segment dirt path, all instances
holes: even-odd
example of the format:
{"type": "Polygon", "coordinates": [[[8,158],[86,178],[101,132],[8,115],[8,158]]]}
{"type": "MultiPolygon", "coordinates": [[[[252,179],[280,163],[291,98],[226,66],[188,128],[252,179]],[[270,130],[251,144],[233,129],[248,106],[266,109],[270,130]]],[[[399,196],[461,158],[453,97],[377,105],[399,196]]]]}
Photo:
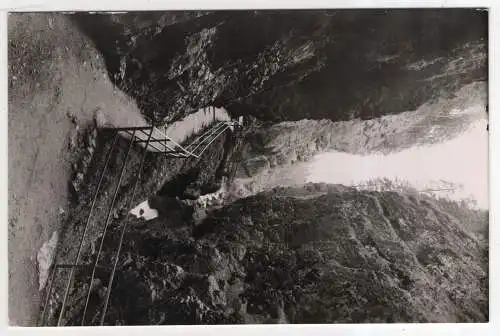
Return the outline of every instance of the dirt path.
{"type": "Polygon", "coordinates": [[[101,58],[94,49],[64,16],[49,14],[19,14],[9,16],[8,26],[9,38],[9,92],[8,137],[9,163],[9,320],[11,325],[34,326],[39,311],[39,288],[36,255],[43,243],[49,240],[53,232],[59,228],[63,212],[67,211],[68,197],[67,185],[71,178],[71,163],[75,160],[70,144],[79,135],[80,131],[91,123],[96,112],[100,113],[110,119],[132,125],[143,120],[136,106],[125,95],[114,89],[105,71],[101,58]]]}

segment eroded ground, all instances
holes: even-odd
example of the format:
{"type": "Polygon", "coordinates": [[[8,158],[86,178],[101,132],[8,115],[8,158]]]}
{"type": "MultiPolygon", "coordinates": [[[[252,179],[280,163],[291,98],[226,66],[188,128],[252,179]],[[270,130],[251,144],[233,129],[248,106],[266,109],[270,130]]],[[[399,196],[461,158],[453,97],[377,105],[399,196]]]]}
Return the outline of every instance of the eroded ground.
{"type": "Polygon", "coordinates": [[[38,315],[39,291],[36,256],[42,244],[50,238],[53,232],[59,228],[61,220],[67,211],[68,195],[68,183],[71,179],[72,167],[77,151],[75,147],[82,132],[91,123],[96,112],[112,116],[120,112],[125,122],[136,123],[136,107],[121,92],[115,91],[108,78],[100,57],[89,43],[73,27],[65,17],[46,14],[9,15],[9,164],[9,318],[12,325],[33,325],[38,315]]]}

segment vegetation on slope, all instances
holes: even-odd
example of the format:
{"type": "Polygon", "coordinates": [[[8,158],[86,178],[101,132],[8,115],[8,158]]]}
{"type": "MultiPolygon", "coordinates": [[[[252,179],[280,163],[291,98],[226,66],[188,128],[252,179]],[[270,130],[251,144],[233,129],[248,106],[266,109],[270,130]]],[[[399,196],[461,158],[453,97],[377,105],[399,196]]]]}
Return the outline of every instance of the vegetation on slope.
{"type": "MultiPolygon", "coordinates": [[[[210,324],[233,323],[351,323],[374,322],[479,322],[488,320],[488,278],[487,247],[468,230],[454,212],[448,213],[436,200],[422,200],[397,192],[368,192],[336,185],[309,184],[301,188],[279,188],[237,201],[212,213],[197,228],[181,227],[168,229],[170,218],[133,229],[121,261],[106,323],[113,324],[210,324]]],[[[103,276],[95,292],[97,299],[107,283],[103,276]]],[[[474,225],[481,226],[484,218],[477,216],[474,225]]],[[[73,305],[76,312],[82,310],[77,300],[73,305]]],[[[470,213],[474,210],[461,209],[462,213],[470,213]]]]}

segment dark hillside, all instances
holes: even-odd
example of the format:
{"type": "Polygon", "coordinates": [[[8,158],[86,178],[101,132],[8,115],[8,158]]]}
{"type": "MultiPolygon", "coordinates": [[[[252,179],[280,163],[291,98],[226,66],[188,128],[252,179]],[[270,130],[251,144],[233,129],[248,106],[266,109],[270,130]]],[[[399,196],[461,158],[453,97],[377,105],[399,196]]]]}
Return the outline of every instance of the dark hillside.
{"type": "MultiPolygon", "coordinates": [[[[169,221],[134,230],[126,248],[107,323],[147,324],[276,323],[286,321],[294,323],[458,322],[488,321],[487,268],[487,248],[464,226],[460,219],[445,211],[438,201],[419,200],[394,192],[359,192],[347,187],[309,184],[302,188],[282,188],[240,200],[213,213],[191,233],[189,227],[158,231],[152,226],[167,225],[169,221]]],[[[485,218],[477,217],[473,225],[482,226],[485,218]]],[[[461,209],[470,215],[474,211],[461,209]]]]}

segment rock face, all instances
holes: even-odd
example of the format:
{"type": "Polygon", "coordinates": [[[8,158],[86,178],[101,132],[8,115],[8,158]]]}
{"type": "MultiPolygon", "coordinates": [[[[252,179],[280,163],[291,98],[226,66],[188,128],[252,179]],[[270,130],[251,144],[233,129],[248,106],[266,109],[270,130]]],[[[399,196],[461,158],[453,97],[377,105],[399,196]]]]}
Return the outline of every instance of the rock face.
{"type": "Polygon", "coordinates": [[[407,111],[394,115],[387,115],[369,120],[356,119],[347,121],[334,122],[329,119],[290,121],[255,128],[246,136],[246,145],[242,154],[242,163],[238,171],[237,177],[245,178],[254,176],[277,167],[290,165],[302,161],[307,161],[316,154],[333,150],[353,154],[363,155],[372,153],[389,154],[416,146],[431,145],[452,139],[461,134],[474,122],[487,117],[487,82],[475,82],[460,88],[453,97],[441,97],[435,101],[426,103],[413,111],[407,111]]]}
{"type": "MultiPolygon", "coordinates": [[[[166,197],[179,198],[186,202],[202,194],[211,193],[220,187],[220,183],[223,179],[224,170],[231,168],[230,158],[238,149],[238,144],[231,140],[232,134],[226,133],[218,138],[203,154],[200,159],[182,160],[173,160],[151,152],[147,153],[141,179],[134,198],[137,202],[151,197],[154,193],[166,197]]],[[[74,263],[78,246],[80,242],[97,184],[113,139],[113,135],[104,130],[99,133],[95,155],[88,171],[87,184],[79,190],[78,201],[72,204],[61,235],[57,263],[65,264],[74,263]]],[[[105,243],[105,252],[100,256],[99,267],[104,266],[97,271],[96,278],[101,280],[101,285],[106,288],[110,270],[120,237],[121,232],[126,214],[134,204],[130,204],[143,150],[140,146],[136,146],[130,154],[111,218],[105,243]]],[[[110,158],[110,164],[103,182],[92,217],[83,245],[81,264],[92,264],[97,253],[103,228],[107,220],[108,205],[110,205],[128,146],[127,141],[120,138],[117,145],[110,158]]],[[[162,241],[165,234],[169,235],[171,230],[183,232],[191,221],[182,217],[183,211],[178,211],[165,217],[156,219],[146,224],[138,220],[130,222],[125,241],[133,245],[137,238],[146,235],[162,241]]],[[[91,269],[84,268],[76,275],[78,289],[70,294],[66,313],[62,323],[80,325],[82,313],[80,303],[85,297],[89,281],[91,269]]],[[[53,294],[47,307],[47,316],[45,320],[47,325],[56,325],[68,274],[62,274],[55,277],[53,294]]],[[[102,287],[92,295],[91,311],[101,302],[102,287]]],[[[136,253],[129,250],[129,254],[123,253],[124,262],[128,265],[132,257],[136,258],[136,253]]],[[[92,324],[92,313],[87,323],[92,324]]],[[[148,324],[144,318],[142,324],[148,324]]],[[[123,323],[117,320],[112,323],[123,323]]],[[[154,243],[150,247],[155,250],[154,243]]]]}
{"type": "Polygon", "coordinates": [[[433,10],[242,11],[130,13],[109,15],[77,14],[72,16],[84,32],[90,36],[104,56],[109,73],[119,87],[133,97],[146,115],[158,122],[177,120],[198,109],[210,105],[225,106],[232,115],[251,115],[266,121],[312,119],[349,120],[357,117],[368,119],[415,109],[422,104],[443,94],[453,93],[462,86],[477,80],[484,80],[487,75],[485,57],[476,57],[487,50],[487,12],[464,9],[433,10]]]}
{"type": "Polygon", "coordinates": [[[124,250],[107,319],[108,324],[214,324],[237,323],[348,323],[383,322],[483,322],[488,320],[488,275],[487,246],[472,233],[469,226],[486,227],[487,216],[471,216],[477,219],[464,226],[460,217],[475,211],[455,208],[430,198],[419,198],[393,192],[359,192],[348,187],[319,184],[309,184],[301,188],[280,188],[238,201],[212,213],[192,231],[188,228],[156,230],[135,229],[124,250]]]}

